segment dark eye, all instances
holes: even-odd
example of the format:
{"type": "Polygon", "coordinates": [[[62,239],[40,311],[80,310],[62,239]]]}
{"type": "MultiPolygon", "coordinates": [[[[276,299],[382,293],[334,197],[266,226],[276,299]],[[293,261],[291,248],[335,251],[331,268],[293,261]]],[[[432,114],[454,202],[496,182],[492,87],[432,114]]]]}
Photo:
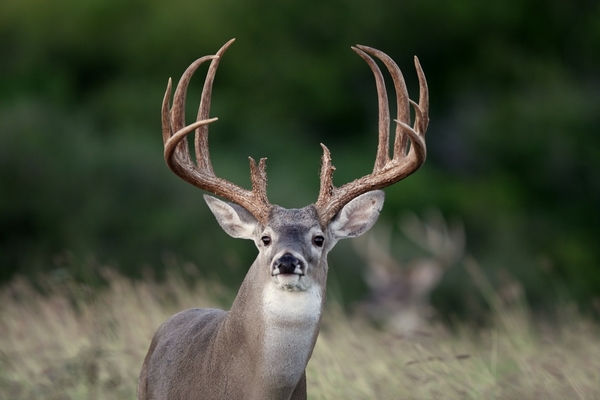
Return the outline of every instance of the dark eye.
{"type": "Polygon", "coordinates": [[[265,246],[268,246],[271,242],[271,238],[268,236],[265,236],[261,237],[261,240],[265,246]]]}
{"type": "Polygon", "coordinates": [[[322,247],[324,243],[324,237],[319,235],[320,236],[315,236],[313,239],[313,244],[318,247],[322,247]]]}

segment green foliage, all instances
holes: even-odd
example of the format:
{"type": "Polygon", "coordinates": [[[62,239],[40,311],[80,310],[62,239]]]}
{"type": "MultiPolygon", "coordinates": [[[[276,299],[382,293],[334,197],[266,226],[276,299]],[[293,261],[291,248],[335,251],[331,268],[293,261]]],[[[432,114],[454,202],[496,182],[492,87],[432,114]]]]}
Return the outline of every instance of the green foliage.
{"type": "MultiPolygon", "coordinates": [[[[199,264],[204,273],[238,283],[253,255],[252,244],[233,241],[219,231],[198,193],[168,173],[161,158],[159,107],[169,75],[176,79],[194,58],[213,53],[230,37],[239,38],[220,65],[211,114],[221,118],[211,129],[211,151],[217,173],[242,185],[249,186],[246,157],[268,157],[271,201],[293,208],[315,201],[321,141],[331,148],[338,185],[369,172],[375,151],[376,113],[375,89],[369,70],[348,47],[358,42],[382,49],[396,60],[406,75],[412,98],[418,97],[412,55],[417,53],[427,74],[431,95],[431,124],[428,135],[429,159],[421,172],[388,190],[384,218],[391,218],[407,208],[418,212],[433,205],[466,221],[468,248],[492,275],[502,266],[524,282],[534,301],[546,297],[542,269],[550,268],[554,279],[583,301],[600,294],[600,214],[596,211],[600,202],[600,89],[598,77],[600,38],[600,7],[596,2],[553,0],[472,2],[468,1],[267,1],[249,2],[219,1],[73,1],[5,0],[0,5],[0,279],[5,280],[18,271],[30,274],[64,267],[85,280],[89,261],[112,262],[129,275],[139,275],[143,269],[163,270],[173,257],[199,264]]],[[[356,258],[334,252],[332,263],[353,273],[336,276],[357,275],[360,267],[356,258]]],[[[193,118],[203,78],[193,80],[189,97],[189,121],[193,118]]]]}

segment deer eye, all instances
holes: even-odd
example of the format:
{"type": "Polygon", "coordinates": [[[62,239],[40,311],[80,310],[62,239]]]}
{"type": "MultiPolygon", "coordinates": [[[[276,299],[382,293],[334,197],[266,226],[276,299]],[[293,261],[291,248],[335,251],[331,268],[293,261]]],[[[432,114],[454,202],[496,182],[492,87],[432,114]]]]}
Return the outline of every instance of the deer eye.
{"type": "Polygon", "coordinates": [[[267,246],[271,243],[271,239],[270,237],[265,235],[266,236],[261,237],[261,240],[264,245],[267,246]]]}
{"type": "Polygon", "coordinates": [[[319,235],[313,238],[313,244],[318,247],[322,247],[324,243],[324,237],[319,235]]]}

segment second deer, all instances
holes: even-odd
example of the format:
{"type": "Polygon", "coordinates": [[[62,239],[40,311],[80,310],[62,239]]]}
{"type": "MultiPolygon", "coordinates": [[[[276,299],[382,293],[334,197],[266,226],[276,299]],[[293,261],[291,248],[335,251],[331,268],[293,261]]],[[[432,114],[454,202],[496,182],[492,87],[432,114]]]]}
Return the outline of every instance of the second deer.
{"type": "Polygon", "coordinates": [[[400,243],[392,240],[392,231],[391,226],[373,230],[353,243],[356,251],[364,260],[366,267],[366,282],[370,290],[367,299],[358,304],[357,310],[386,329],[405,335],[412,335],[430,327],[435,311],[431,303],[430,296],[440,283],[445,273],[463,258],[466,238],[463,223],[459,220],[448,222],[439,210],[431,209],[421,219],[416,214],[408,213],[399,219],[399,227],[407,238],[429,255],[402,262],[393,254],[392,247],[400,243]]]}
{"type": "Polygon", "coordinates": [[[216,70],[223,55],[234,40],[230,40],[214,55],[200,58],[187,69],[179,82],[170,108],[171,84],[170,79],[161,109],[165,159],[170,169],[187,182],[230,201],[228,202],[205,195],[205,200],[222,228],[232,237],[253,240],[258,250],[258,256],[250,268],[229,311],[213,309],[190,309],[174,315],[159,327],[152,341],[141,370],[137,394],[138,399],[306,399],[306,367],[316,342],[326,296],[327,254],[340,239],[358,236],[370,229],[377,220],[384,201],[382,189],[399,181],[422,166],[426,156],[424,135],[428,124],[428,92],[425,78],[416,56],[415,63],[420,85],[419,104],[409,100],[405,83],[400,70],[390,57],[378,50],[364,46],[352,47],[368,64],[375,76],[379,101],[379,143],[373,172],[336,189],[332,181],[333,170],[329,150],[324,145],[320,179],[321,184],[317,202],[300,209],[287,209],[270,203],[267,198],[265,158],[257,164],[250,158],[252,190],[247,190],[216,176],[211,165],[208,147],[208,125],[217,119],[209,117],[210,99],[216,70]],[[210,65],[202,94],[197,121],[186,126],[184,119],[184,108],[187,87],[192,75],[201,64],[208,61],[210,65]],[[389,138],[390,115],[382,73],[371,56],[381,60],[393,78],[398,105],[394,145],[390,159],[389,138]],[[191,158],[186,138],[195,130],[196,164],[191,158]],[[414,127],[410,123],[410,103],[415,111],[414,127]]]}

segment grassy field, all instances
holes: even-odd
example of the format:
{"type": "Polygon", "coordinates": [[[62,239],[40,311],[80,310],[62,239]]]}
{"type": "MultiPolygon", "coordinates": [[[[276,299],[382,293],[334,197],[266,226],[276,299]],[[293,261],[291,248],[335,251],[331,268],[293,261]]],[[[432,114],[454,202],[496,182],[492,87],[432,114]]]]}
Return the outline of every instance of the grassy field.
{"type": "MultiPolygon", "coordinates": [[[[525,307],[496,307],[486,328],[475,328],[458,322],[450,329],[440,326],[418,332],[408,337],[375,329],[364,321],[346,316],[334,302],[329,302],[320,336],[307,370],[309,399],[600,399],[600,326],[579,315],[575,308],[558,310],[553,323],[534,322],[525,307]]],[[[186,280],[173,275],[159,285],[150,279],[135,282],[106,271],[107,288],[93,293],[84,285],[76,284],[66,279],[48,279],[42,295],[23,280],[16,280],[0,290],[0,399],[134,399],[139,369],[154,331],[167,317],[181,309],[221,305],[230,295],[216,284],[190,287],[186,280]]]]}

